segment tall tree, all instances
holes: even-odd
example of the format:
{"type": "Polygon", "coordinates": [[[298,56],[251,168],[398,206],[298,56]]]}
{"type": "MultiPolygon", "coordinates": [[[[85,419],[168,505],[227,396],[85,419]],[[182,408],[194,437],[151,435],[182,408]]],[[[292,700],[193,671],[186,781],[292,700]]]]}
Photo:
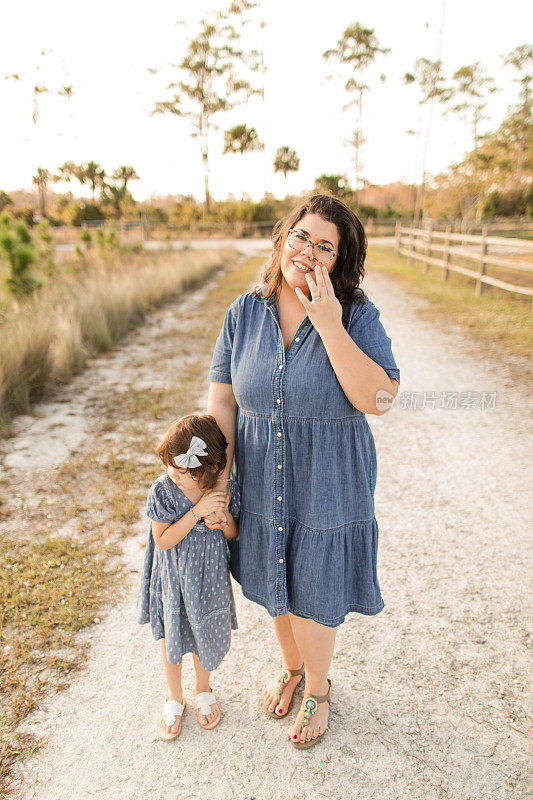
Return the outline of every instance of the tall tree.
{"type": "Polygon", "coordinates": [[[517,139],[515,179],[518,184],[522,181],[527,142],[527,136],[532,124],[532,106],[531,83],[533,79],[531,72],[533,65],[533,49],[531,45],[523,44],[506,55],[502,56],[505,65],[514,67],[519,73],[519,77],[514,79],[520,83],[519,102],[515,110],[515,127],[518,135],[517,139]]]}
{"type": "Polygon", "coordinates": [[[336,59],[339,63],[348,67],[349,76],[345,83],[345,90],[354,97],[344,106],[344,110],[355,106],[356,115],[352,138],[350,142],[354,149],[355,193],[357,204],[359,200],[359,192],[361,181],[361,148],[364,143],[363,130],[363,94],[371,88],[363,82],[363,74],[374,61],[378,54],[387,54],[391,50],[387,48],[381,48],[372,28],[366,28],[357,22],[346,28],[342,36],[338,41],[336,48],[327,50],[322,56],[326,59],[336,59]]]}
{"type": "Polygon", "coordinates": [[[295,150],[290,148],[287,146],[279,147],[276,152],[273,164],[274,172],[281,172],[286,180],[288,172],[298,172],[300,165],[300,160],[295,150]]]}
{"type": "Polygon", "coordinates": [[[210,208],[209,173],[209,135],[214,125],[213,118],[247,100],[255,91],[248,80],[238,77],[237,69],[258,69],[257,54],[253,51],[247,52],[237,47],[245,20],[243,15],[257,5],[249,0],[233,0],[226,12],[213,13],[203,20],[196,37],[188,41],[186,53],[179,64],[173,66],[177,68],[180,79],[169,84],[167,88],[175,92],[170,100],[156,102],[153,113],[168,113],[189,119],[192,129],[192,137],[199,140],[204,168],[205,214],[210,208]]]}
{"type": "Polygon", "coordinates": [[[435,101],[446,102],[449,98],[451,91],[444,86],[444,75],[442,71],[442,64],[441,60],[433,61],[424,57],[416,60],[413,72],[404,74],[404,81],[406,85],[416,83],[420,92],[419,102],[420,110],[418,125],[416,132],[417,144],[417,158],[420,143],[423,138],[421,174],[416,195],[414,214],[414,222],[415,228],[419,223],[422,212],[424,194],[427,180],[426,165],[432,126],[432,110],[435,101]]]}
{"type": "Polygon", "coordinates": [[[479,128],[481,121],[487,117],[483,113],[487,103],[487,96],[497,90],[493,78],[486,75],[484,69],[479,62],[461,67],[453,74],[452,83],[449,99],[454,103],[451,107],[452,112],[460,114],[471,126],[473,146],[473,153],[477,152],[480,137],[479,128]]]}
{"type": "Polygon", "coordinates": [[[463,220],[463,228],[468,229],[475,215],[481,216],[485,190],[483,183],[480,179],[478,153],[480,141],[480,122],[487,117],[483,113],[486,107],[488,95],[496,91],[493,79],[485,74],[485,70],[478,62],[459,68],[453,75],[449,100],[451,112],[457,113],[470,125],[473,147],[466,160],[468,168],[464,175],[465,184],[468,190],[465,194],[463,220]]]}
{"type": "Polygon", "coordinates": [[[46,210],[47,192],[48,184],[51,178],[51,173],[46,169],[38,167],[36,173],[32,179],[33,184],[37,186],[39,201],[39,210],[41,219],[46,217],[46,210]]]}

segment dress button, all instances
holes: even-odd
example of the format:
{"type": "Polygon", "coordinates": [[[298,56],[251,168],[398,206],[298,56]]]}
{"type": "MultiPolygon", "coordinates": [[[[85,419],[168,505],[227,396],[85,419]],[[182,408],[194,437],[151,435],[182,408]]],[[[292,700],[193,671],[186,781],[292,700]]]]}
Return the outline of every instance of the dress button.
{"type": "Polygon", "coordinates": [[[282,531],[284,529],[281,527],[282,526],[278,527],[278,531],[282,531]]]}
{"type": "Polygon", "coordinates": [[[283,368],[283,364],[280,364],[278,367],[278,369],[282,370],[281,369],[283,368]]]}
{"type": "Polygon", "coordinates": [[[281,564],[285,561],[281,558],[279,560],[280,565],[281,564]]]}
{"type": "Polygon", "coordinates": [[[283,500],[282,499],[282,496],[278,496],[277,499],[279,501],[283,500]]]}
{"type": "Polygon", "coordinates": [[[278,398],[276,401],[277,404],[280,404],[281,402],[282,401],[278,398]]]}
{"type": "Polygon", "coordinates": [[[281,435],[281,432],[277,432],[277,436],[280,437],[281,437],[282,433],[281,435]]]}
{"type": "Polygon", "coordinates": [[[297,342],[301,341],[300,340],[300,337],[298,337],[294,340],[297,342]]]}
{"type": "Polygon", "coordinates": [[[280,469],[282,469],[282,465],[280,463],[278,466],[278,469],[282,470],[280,469]]]}

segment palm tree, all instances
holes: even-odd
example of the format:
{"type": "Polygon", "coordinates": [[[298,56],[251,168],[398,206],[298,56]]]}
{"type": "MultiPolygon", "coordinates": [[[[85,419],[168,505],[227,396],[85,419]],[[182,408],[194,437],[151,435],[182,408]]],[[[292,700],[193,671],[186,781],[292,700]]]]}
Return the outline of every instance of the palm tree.
{"type": "MultiPolygon", "coordinates": [[[[224,135],[224,145],[223,154],[234,153],[240,153],[242,158],[247,152],[260,151],[264,150],[264,144],[260,141],[255,128],[249,128],[244,124],[239,124],[226,131],[224,135]]],[[[243,179],[241,193],[244,198],[244,181],[243,179]]]]}
{"type": "Polygon", "coordinates": [[[273,164],[274,168],[274,172],[282,172],[286,181],[288,172],[295,172],[299,170],[300,164],[300,160],[295,151],[287,146],[279,147],[276,152],[273,164]]]}
{"type": "Polygon", "coordinates": [[[186,53],[179,64],[172,65],[178,69],[178,80],[169,84],[167,88],[175,93],[170,100],[156,102],[153,113],[168,113],[189,119],[192,127],[191,136],[199,140],[204,169],[205,213],[209,213],[211,200],[209,188],[209,158],[208,143],[210,131],[214,127],[213,118],[247,100],[255,91],[249,82],[236,75],[236,67],[245,67],[252,70],[257,68],[257,53],[244,51],[236,47],[242,33],[230,22],[236,18],[242,27],[246,22],[239,17],[257,5],[249,0],[232,0],[228,12],[219,12],[203,20],[198,35],[188,42],[186,53]]]}
{"type": "MultiPolygon", "coordinates": [[[[372,63],[378,54],[389,54],[390,49],[380,47],[378,40],[374,34],[374,29],[363,27],[358,21],[346,28],[342,36],[338,41],[336,48],[327,50],[323,55],[324,59],[336,58],[340,64],[348,66],[350,75],[345,84],[345,90],[350,94],[355,94],[355,97],[344,106],[343,111],[355,105],[357,110],[355,124],[352,138],[350,142],[354,149],[355,187],[356,203],[358,204],[361,179],[361,150],[364,143],[362,118],[363,100],[363,95],[370,87],[363,82],[362,74],[372,63]]],[[[386,78],[382,74],[381,81],[386,78]]]]}
{"type": "Polygon", "coordinates": [[[51,178],[51,173],[46,169],[38,167],[35,175],[33,176],[32,181],[37,187],[39,200],[39,209],[41,218],[45,218],[46,214],[46,210],[47,190],[49,181],[51,178]]]}

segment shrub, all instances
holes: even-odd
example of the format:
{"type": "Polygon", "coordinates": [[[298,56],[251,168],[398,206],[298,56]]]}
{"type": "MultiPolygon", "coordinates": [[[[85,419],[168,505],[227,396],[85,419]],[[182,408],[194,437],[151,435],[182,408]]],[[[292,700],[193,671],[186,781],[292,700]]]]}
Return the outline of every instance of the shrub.
{"type": "Polygon", "coordinates": [[[0,252],[8,263],[10,272],[4,281],[8,290],[18,301],[30,295],[42,284],[31,275],[30,269],[37,259],[37,255],[29,231],[23,222],[19,220],[13,226],[4,224],[0,225],[0,252]]]}

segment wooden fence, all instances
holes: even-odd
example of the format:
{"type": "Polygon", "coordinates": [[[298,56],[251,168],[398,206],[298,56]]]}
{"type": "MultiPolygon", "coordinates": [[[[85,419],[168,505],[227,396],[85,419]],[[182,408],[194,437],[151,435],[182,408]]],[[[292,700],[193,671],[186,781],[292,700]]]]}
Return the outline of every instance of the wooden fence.
{"type": "Polygon", "coordinates": [[[529,273],[533,273],[533,241],[513,238],[489,236],[486,229],[479,235],[453,233],[450,226],[444,231],[437,231],[430,227],[426,229],[404,227],[401,223],[397,223],[395,235],[395,248],[397,253],[408,256],[410,266],[415,259],[423,263],[422,270],[425,274],[431,265],[442,268],[442,279],[447,281],[450,271],[465,275],[475,280],[475,296],[481,296],[484,285],[490,285],[508,291],[533,297],[533,287],[518,285],[485,274],[488,266],[492,265],[504,269],[529,273]],[[458,258],[462,261],[471,261],[478,265],[476,269],[469,268],[452,260],[458,258]],[[440,258],[436,257],[433,253],[441,253],[440,258]]]}
{"type": "MultiPolygon", "coordinates": [[[[276,221],[250,222],[246,221],[224,222],[208,222],[196,221],[189,223],[154,223],[145,220],[99,221],[87,221],[82,223],[81,227],[67,226],[59,226],[50,228],[56,244],[78,243],[81,229],[86,228],[91,231],[101,228],[106,234],[113,231],[122,242],[134,243],[149,240],[200,238],[204,237],[245,238],[270,237],[276,221]]],[[[382,220],[369,217],[363,221],[368,236],[393,236],[395,229],[395,219],[382,220]]]]}

